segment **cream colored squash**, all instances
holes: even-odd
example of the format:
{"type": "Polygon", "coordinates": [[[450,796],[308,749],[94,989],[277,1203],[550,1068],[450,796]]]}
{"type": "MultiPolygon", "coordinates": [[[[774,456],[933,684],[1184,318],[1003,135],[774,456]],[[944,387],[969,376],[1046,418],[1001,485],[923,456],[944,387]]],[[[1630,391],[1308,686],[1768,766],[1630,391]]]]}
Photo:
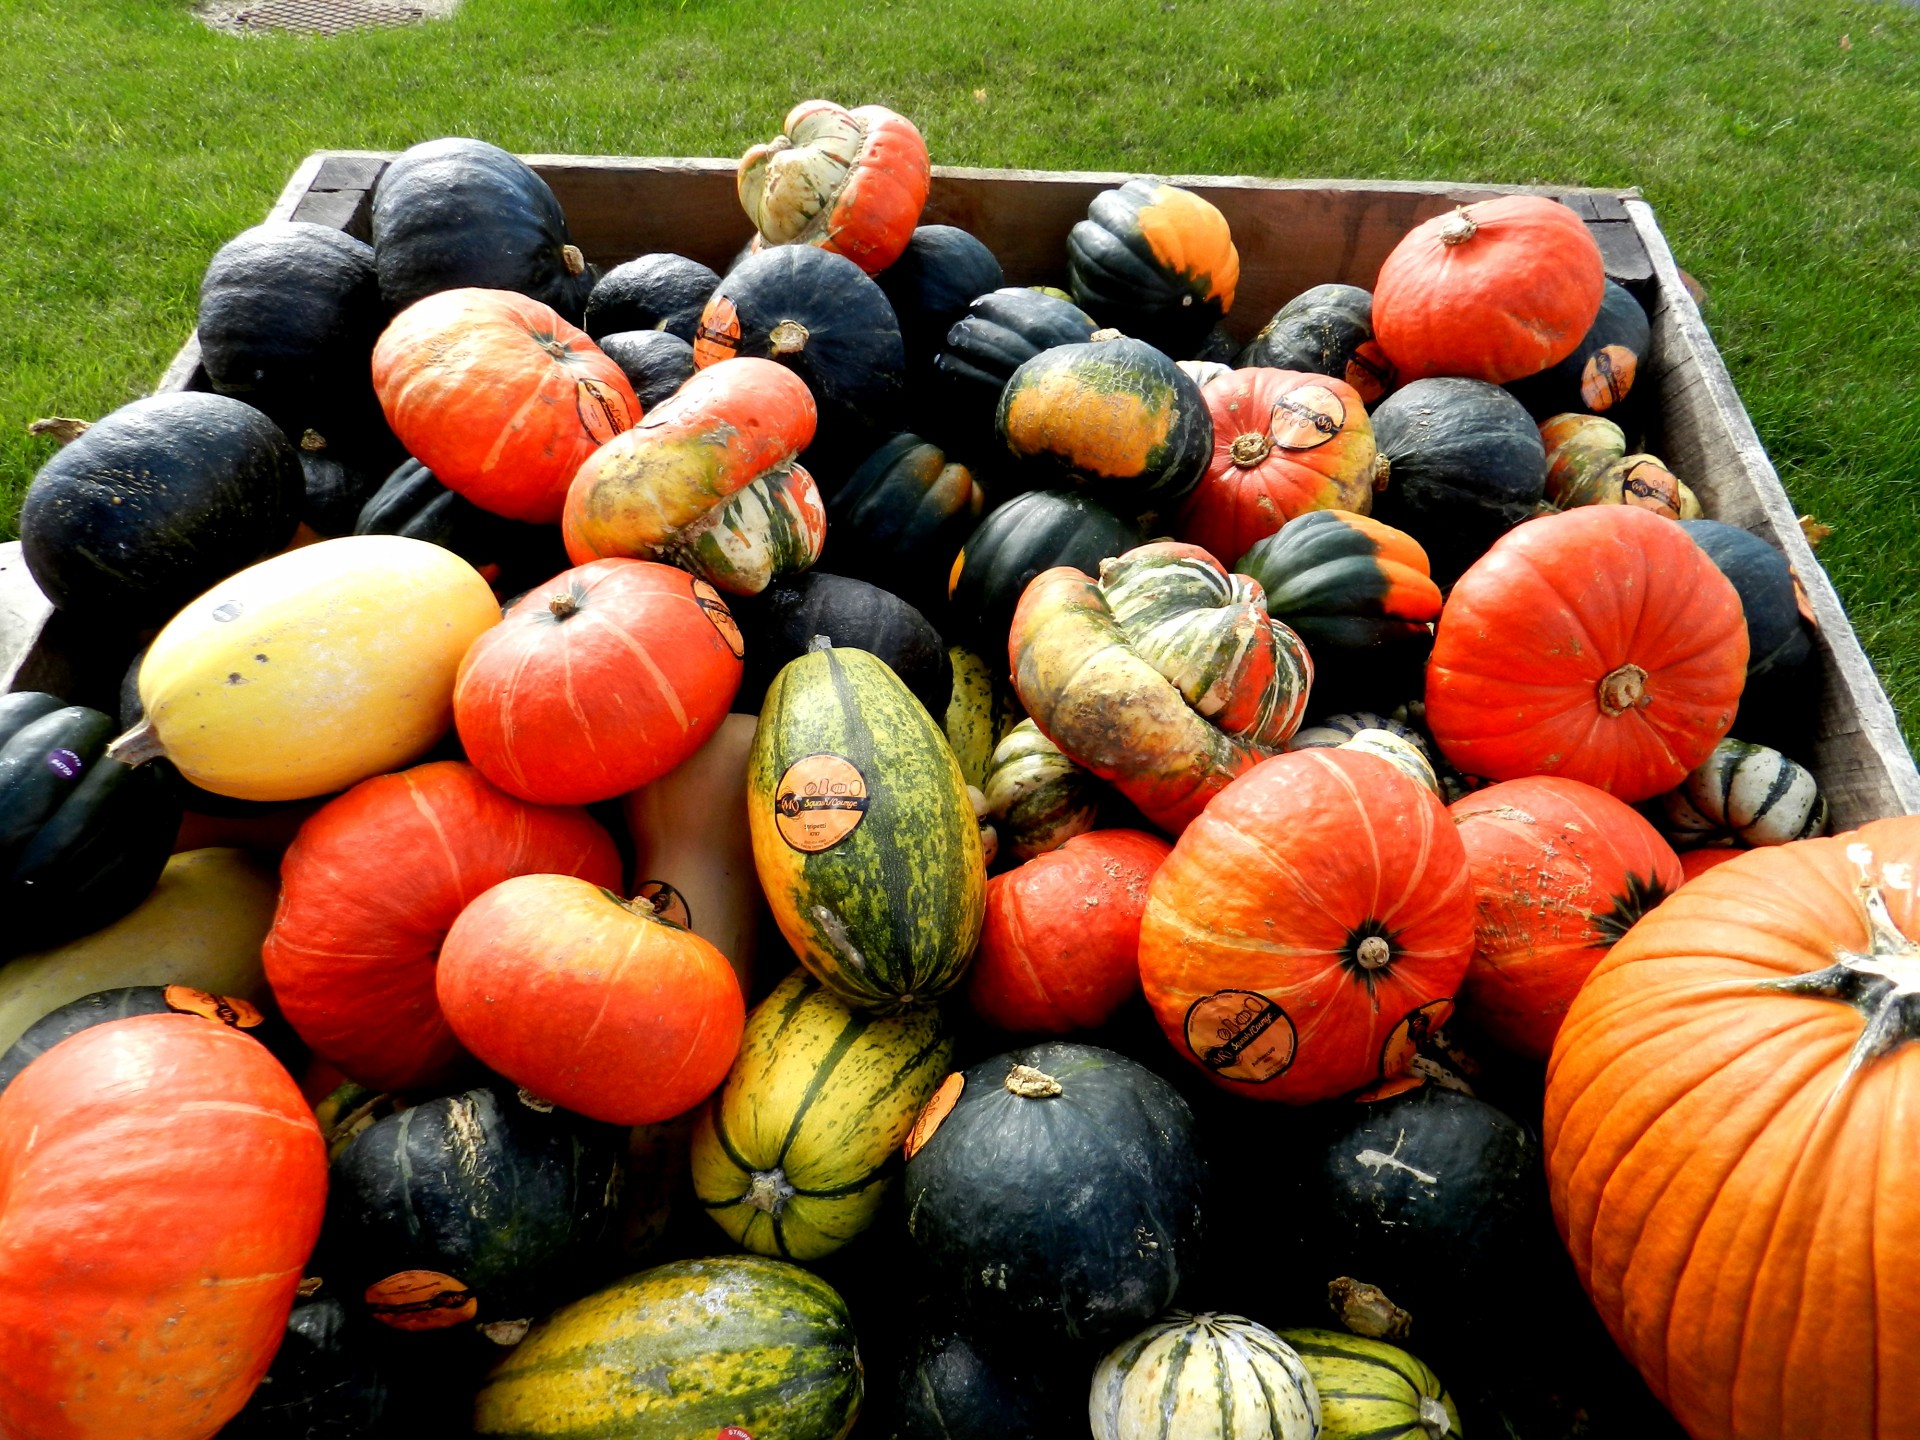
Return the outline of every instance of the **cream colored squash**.
{"type": "Polygon", "coordinates": [[[436,545],[396,536],[352,536],[291,550],[237,573],[190,603],[159,633],[140,668],[138,687],[147,723],[115,743],[111,753],[130,764],[166,755],[190,781],[219,794],[251,800],[291,800],[323,795],[406,765],[430,749],[451,725],[451,698],[458,665],[472,641],[501,617],[487,582],[460,557],[436,545]]]}
{"type": "Polygon", "coordinates": [[[673,771],[625,797],[624,811],[635,848],[635,894],[655,899],[665,917],[685,925],[719,949],[735,967],[744,993],[751,995],[753,967],[763,929],[772,925],[753,859],[747,812],[747,760],[758,723],[753,715],[729,714],[706,744],[673,771]],[[671,887],[672,895],[650,889],[657,883],[671,887]]]}
{"type": "Polygon", "coordinates": [[[131,986],[182,984],[263,1004],[271,1001],[261,962],[261,949],[277,904],[278,878],[272,863],[240,849],[210,848],[179,853],[171,857],[152,893],[135,910],[105,928],[56,948],[21,956],[0,966],[0,1053],[12,1045],[31,1024],[62,1005],[98,991],[131,986]]]}

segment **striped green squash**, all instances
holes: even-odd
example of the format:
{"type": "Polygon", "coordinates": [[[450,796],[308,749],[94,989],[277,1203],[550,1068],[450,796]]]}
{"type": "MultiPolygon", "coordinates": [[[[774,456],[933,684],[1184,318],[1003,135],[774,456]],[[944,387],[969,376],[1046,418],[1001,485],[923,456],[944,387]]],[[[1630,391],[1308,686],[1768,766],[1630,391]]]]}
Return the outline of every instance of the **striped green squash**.
{"type": "Polygon", "coordinates": [[[630,1277],[547,1316],[494,1369],[475,1400],[475,1434],[501,1440],[711,1440],[725,1425],[742,1428],[758,1440],[840,1440],[852,1430],[863,1396],[861,1364],[846,1306],[836,1291],[805,1269],[757,1256],[673,1262],[630,1277]]]}
{"type": "Polygon", "coordinates": [[[981,834],[961,771],[941,731],[889,667],[867,651],[824,647],[788,663],[769,686],[749,760],[749,822],[757,873],[779,928],[800,959],[823,984],[855,1008],[892,1013],[932,999],[957,984],[976,946],[984,915],[985,865],[981,834]]]}
{"type": "Polygon", "coordinates": [[[1319,1329],[1297,1329],[1278,1332],[1311,1373],[1321,1402],[1324,1425],[1323,1440],[1457,1440],[1463,1433],[1454,1403],[1435,1374],[1425,1364],[1404,1351],[1383,1342],[1346,1333],[1319,1329]]]}
{"type": "Polygon", "coordinates": [[[1706,760],[1662,799],[1667,829],[1678,847],[1692,848],[1732,842],[1753,847],[1781,844],[1824,834],[1829,824],[1829,806],[1811,772],[1773,748],[1729,738],[1720,741],[1706,760]]]}
{"type": "Polygon", "coordinates": [[[1321,1406],[1312,1377],[1292,1349],[1271,1330],[1237,1315],[1172,1311],[1107,1355],[1095,1369],[1088,1411],[1094,1440],[1314,1440],[1321,1435],[1321,1406]]]}
{"type": "Polygon", "coordinates": [[[702,1112],[692,1142],[691,1177],[701,1203],[733,1240],[756,1253],[809,1262],[831,1253],[870,1225],[900,1162],[901,1145],[921,1109],[950,1068],[954,1045],[932,1005],[888,1017],[853,1011],[798,969],[750,1013],[738,1056],[725,1082],[702,1112]]]}
{"type": "Polygon", "coordinates": [[[1097,778],[1066,755],[1040,731],[1034,720],[1028,719],[1015,726],[995,748],[983,791],[985,802],[1001,843],[1016,860],[1024,861],[1060,848],[1070,839],[1095,827],[1103,787],[1097,778]]]}
{"type": "Polygon", "coordinates": [[[800,465],[789,463],[761,474],[672,537],[661,558],[696,575],[728,594],[757,595],[779,577],[807,570],[820,556],[828,526],[824,504],[812,477],[800,465]]]}

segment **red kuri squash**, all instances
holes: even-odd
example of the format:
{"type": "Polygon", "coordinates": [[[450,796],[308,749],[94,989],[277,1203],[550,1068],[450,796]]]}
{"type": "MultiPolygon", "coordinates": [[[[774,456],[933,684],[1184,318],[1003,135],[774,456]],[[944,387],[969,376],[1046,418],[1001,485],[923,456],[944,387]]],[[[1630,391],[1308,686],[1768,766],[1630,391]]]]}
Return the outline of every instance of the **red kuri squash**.
{"type": "Polygon", "coordinates": [[[740,684],[744,643],[739,627],[715,588],[671,566],[615,557],[580,566],[529,592],[471,646],[460,668],[453,699],[455,723],[468,758],[491,781],[517,798],[543,804],[581,804],[615,797],[664,775],[700,748],[720,724],[740,684]]]}
{"type": "Polygon", "coordinates": [[[1749,643],[1739,594],[1683,527],[1643,509],[1595,505],[1528,521],[1501,538],[1453,587],[1439,621],[1426,683],[1427,725],[1449,761],[1463,773],[1499,780],[1550,773],[1592,784],[1631,804],[1669,790],[1705,759],[1731,726],[1744,682],[1749,643]]]}
{"type": "Polygon", "coordinates": [[[745,1025],[745,1006],[737,978],[726,957],[707,940],[659,916],[648,900],[624,901],[608,889],[572,876],[537,874],[505,880],[468,905],[448,933],[437,970],[438,997],[455,1034],[480,1060],[538,1096],[591,1118],[625,1126],[656,1123],[685,1112],[720,1084],[732,1063],[745,1025]]]}
{"type": "Polygon", "coordinates": [[[282,862],[280,904],[263,948],[266,973],[281,1011],[306,1043],[356,1081],[378,1089],[407,1090],[448,1076],[465,1054],[447,1024],[435,993],[435,963],[448,930],[466,905],[497,883],[519,874],[573,874],[610,889],[621,884],[620,858],[608,834],[582,810],[533,806],[497,790],[470,765],[445,760],[364,781],[318,810],[302,827],[282,862]]]}
{"type": "Polygon", "coordinates": [[[583,460],[640,419],[641,407],[624,372],[585,335],[545,304],[514,292],[466,288],[438,292],[414,303],[392,320],[373,351],[373,382],[389,424],[408,452],[427,466],[441,483],[494,513],[526,522],[551,523],[559,519],[569,485],[583,460]]]}
{"type": "Polygon", "coordinates": [[[277,1351],[325,1206],[327,1162],[320,1131],[292,1079],[262,1045],[221,1023],[164,1012],[112,1021],[73,1035],[30,1064],[0,1098],[0,1435],[23,1440],[207,1440],[241,1409],[277,1351]]]}
{"type": "Polygon", "coordinates": [[[1351,750],[1309,749],[1267,759],[1225,788],[1187,828],[1151,884],[1140,936],[1140,970],[1146,998],[1174,1048],[1225,1089],[1258,1098],[1305,1104],[1337,1096],[1406,1068],[1419,1037],[1446,1020],[1473,946],[1473,907],[1465,850],[1437,797],[1383,759],[1351,750]]]}

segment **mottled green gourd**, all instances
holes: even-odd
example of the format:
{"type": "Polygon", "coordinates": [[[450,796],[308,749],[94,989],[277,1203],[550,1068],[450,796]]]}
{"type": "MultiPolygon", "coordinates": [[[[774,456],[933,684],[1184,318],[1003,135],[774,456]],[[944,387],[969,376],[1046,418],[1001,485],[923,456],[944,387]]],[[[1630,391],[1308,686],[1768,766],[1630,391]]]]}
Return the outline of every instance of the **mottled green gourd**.
{"type": "Polygon", "coordinates": [[[779,927],[803,963],[826,986],[854,1008],[891,1013],[934,998],[958,983],[977,943],[984,915],[985,864],[981,836],[963,775],[944,736],[923,707],[884,663],[865,651],[830,647],[802,656],[782,669],[769,687],[749,760],[749,819],[757,873],[779,927]]]}
{"type": "Polygon", "coordinates": [[[984,799],[1002,846],[1019,862],[1057,849],[1074,836],[1095,828],[1102,788],[1098,779],[1063,753],[1030,718],[1015,726],[995,748],[984,787],[984,799]]]}

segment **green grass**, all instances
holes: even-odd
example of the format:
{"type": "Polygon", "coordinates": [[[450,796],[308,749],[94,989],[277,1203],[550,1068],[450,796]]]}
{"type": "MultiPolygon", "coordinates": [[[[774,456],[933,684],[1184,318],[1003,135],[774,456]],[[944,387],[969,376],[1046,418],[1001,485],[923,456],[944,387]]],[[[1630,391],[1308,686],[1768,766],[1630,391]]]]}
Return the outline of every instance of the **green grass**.
{"type": "Polygon", "coordinates": [[[785,0],[469,0],[451,22],[331,39],[219,36],[197,25],[185,0],[0,0],[0,531],[50,447],[21,428],[40,414],[98,415],[146,391],[191,325],[199,273],[218,244],[261,217],[300,158],[315,148],[396,148],[444,133],[478,135],[519,151],[732,155],[773,133],[790,102],[813,95],[891,104],[919,122],[938,162],[1055,168],[1641,185],[1682,262],[1710,291],[1709,319],[1740,390],[1797,506],[1837,527],[1820,553],[1913,735],[1920,734],[1920,654],[1912,556],[1920,508],[1920,11],[1889,3],[1567,3],[1543,6],[1440,0],[1334,7],[1233,0],[896,0],[828,7],[785,0]]]}

